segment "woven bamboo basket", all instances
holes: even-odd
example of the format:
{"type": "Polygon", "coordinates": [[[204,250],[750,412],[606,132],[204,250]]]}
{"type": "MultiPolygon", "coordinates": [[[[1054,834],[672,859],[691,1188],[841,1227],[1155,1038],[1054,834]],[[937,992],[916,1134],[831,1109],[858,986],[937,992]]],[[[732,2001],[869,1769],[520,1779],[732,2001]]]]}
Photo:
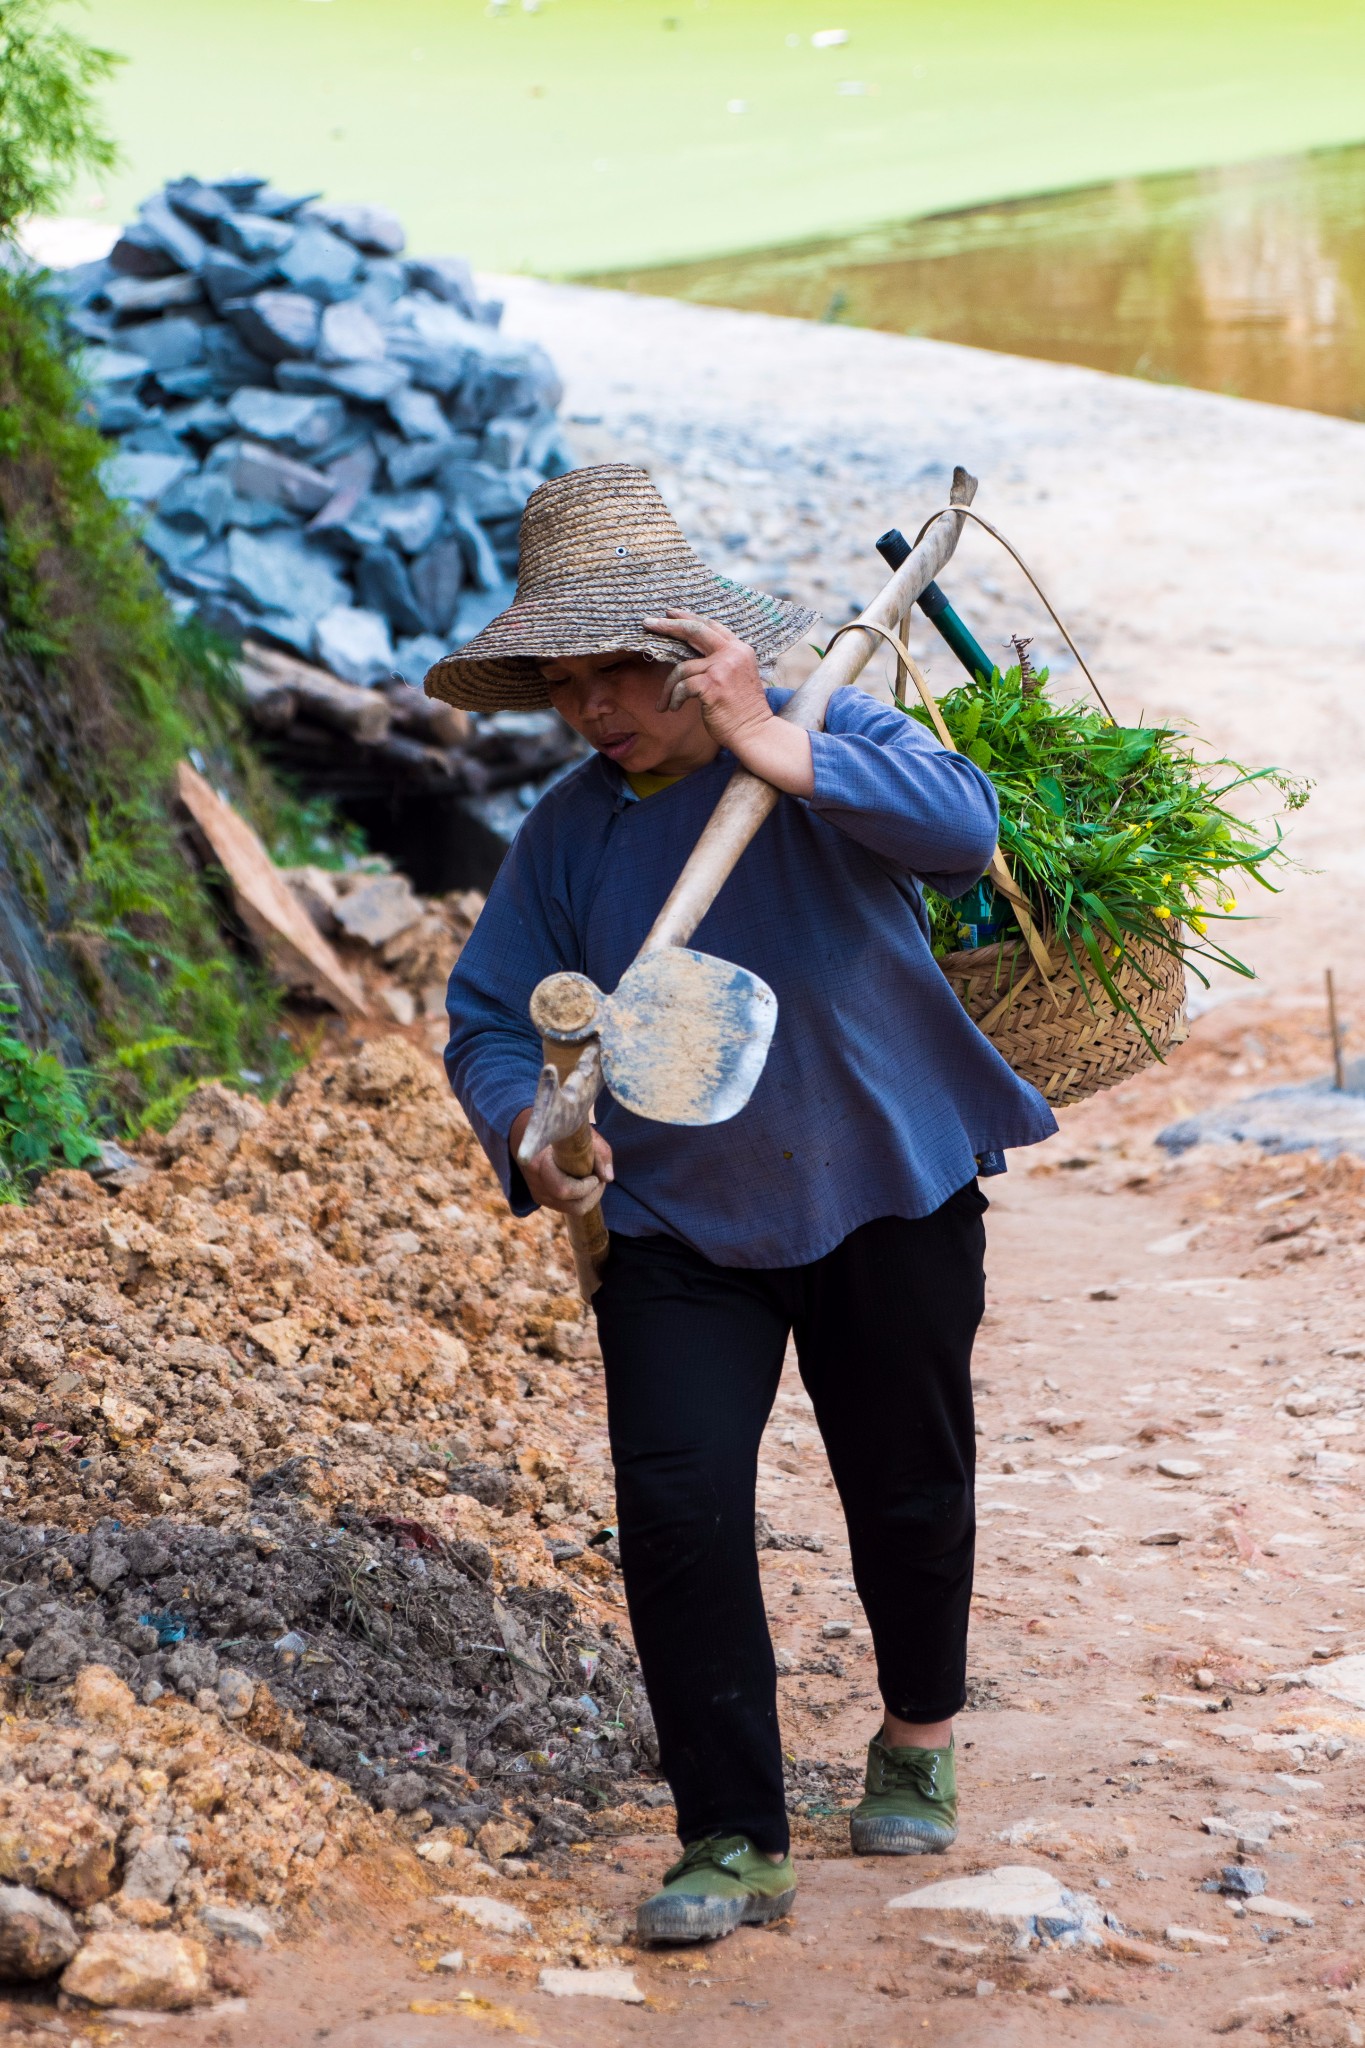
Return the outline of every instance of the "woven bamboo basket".
{"type": "Polygon", "coordinates": [[[1083,960],[1085,993],[1064,953],[1053,955],[1050,998],[1025,943],[1016,941],[946,955],[939,964],[969,1014],[1015,1071],[1037,1088],[1054,1108],[1076,1103],[1146,1067],[1185,1037],[1185,973],[1182,959],[1151,940],[1136,942],[1110,970],[1115,985],[1142,1023],[1146,1040],[1127,1014],[1116,1010],[1089,962],[1083,960]]]}

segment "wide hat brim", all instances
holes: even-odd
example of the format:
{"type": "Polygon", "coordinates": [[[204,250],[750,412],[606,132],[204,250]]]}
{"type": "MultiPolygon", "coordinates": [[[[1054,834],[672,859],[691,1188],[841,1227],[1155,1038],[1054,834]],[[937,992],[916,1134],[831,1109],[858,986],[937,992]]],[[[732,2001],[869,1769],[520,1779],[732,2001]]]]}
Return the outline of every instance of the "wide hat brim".
{"type": "Polygon", "coordinates": [[[716,575],[687,545],[646,473],[630,466],[612,464],[570,473],[539,487],[528,502],[522,525],[522,558],[515,601],[465,644],[436,662],[425,677],[425,694],[472,711],[549,709],[553,700],[540,666],[555,659],[627,650],[669,664],[687,656],[683,641],[646,631],[643,620],[679,609],[723,624],[753,648],[761,664],[772,661],[811,630],[818,613],[716,575]]]}

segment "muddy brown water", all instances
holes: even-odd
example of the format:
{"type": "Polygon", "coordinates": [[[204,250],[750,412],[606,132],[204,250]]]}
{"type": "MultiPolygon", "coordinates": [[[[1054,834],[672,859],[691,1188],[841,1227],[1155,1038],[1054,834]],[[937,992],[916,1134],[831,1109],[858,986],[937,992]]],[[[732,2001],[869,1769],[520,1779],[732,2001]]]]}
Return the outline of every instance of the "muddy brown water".
{"type": "Polygon", "coordinates": [[[590,281],[650,294],[857,325],[1064,362],[1365,420],[1365,144],[1293,157],[1177,175],[1136,179],[867,230],[857,235],[678,265],[597,276],[590,281]]]}

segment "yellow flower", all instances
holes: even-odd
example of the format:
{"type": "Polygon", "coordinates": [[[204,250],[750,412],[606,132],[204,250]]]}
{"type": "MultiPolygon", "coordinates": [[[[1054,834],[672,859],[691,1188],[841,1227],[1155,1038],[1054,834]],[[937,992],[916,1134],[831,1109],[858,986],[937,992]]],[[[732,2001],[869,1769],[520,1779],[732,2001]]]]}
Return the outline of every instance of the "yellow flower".
{"type": "Polygon", "coordinates": [[[1170,918],[1172,913],[1168,907],[1163,906],[1156,906],[1154,910],[1154,915],[1159,919],[1165,920],[1170,918]]]}
{"type": "Polygon", "coordinates": [[[1172,880],[1172,875],[1168,872],[1160,876],[1162,886],[1168,886],[1172,880]]]}
{"type": "Polygon", "coordinates": [[[1224,914],[1229,914],[1235,911],[1237,907],[1237,898],[1230,896],[1221,903],[1220,907],[1224,914]]]}
{"type": "Polygon", "coordinates": [[[1204,919],[1200,916],[1196,915],[1192,915],[1190,919],[1190,924],[1197,934],[1202,936],[1206,928],[1204,919]]]}

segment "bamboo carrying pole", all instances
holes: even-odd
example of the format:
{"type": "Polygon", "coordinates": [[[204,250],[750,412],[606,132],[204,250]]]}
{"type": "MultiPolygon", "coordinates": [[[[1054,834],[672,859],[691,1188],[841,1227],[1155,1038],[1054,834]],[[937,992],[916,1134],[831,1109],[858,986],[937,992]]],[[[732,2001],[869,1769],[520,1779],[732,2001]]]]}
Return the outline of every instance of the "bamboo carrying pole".
{"type": "MultiPolygon", "coordinates": [[[[858,636],[845,627],[831,644],[818,666],[794,694],[780,715],[786,721],[810,731],[820,731],[830,699],[837,690],[855,682],[871,656],[881,629],[894,630],[921,592],[933,581],[954,552],[964,521],[947,512],[935,519],[911,554],[859,617],[876,631],[858,636]]],[[[735,771],[640,951],[644,953],[687,943],[744,851],[779,801],[780,792],[743,768],[735,771]]],[[[978,481],[959,466],[954,471],[949,503],[966,508],[974,498],[978,481]]]]}

